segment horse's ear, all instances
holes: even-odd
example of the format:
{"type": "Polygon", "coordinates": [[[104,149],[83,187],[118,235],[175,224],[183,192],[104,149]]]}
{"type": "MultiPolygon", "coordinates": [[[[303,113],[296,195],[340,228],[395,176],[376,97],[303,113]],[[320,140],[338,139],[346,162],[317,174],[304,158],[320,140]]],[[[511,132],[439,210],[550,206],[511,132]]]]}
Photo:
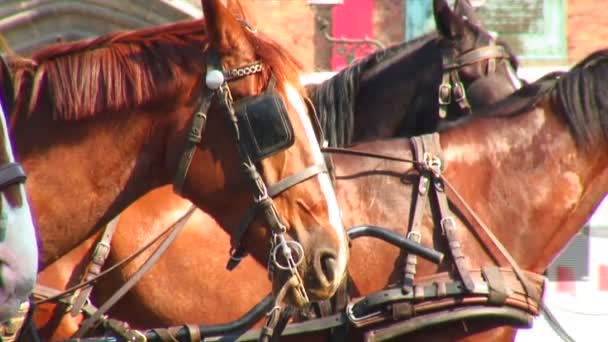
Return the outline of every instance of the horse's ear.
{"type": "Polygon", "coordinates": [[[229,54],[233,48],[237,47],[242,50],[242,44],[246,39],[238,39],[244,35],[243,29],[237,19],[228,9],[221,0],[202,0],[202,5],[206,29],[209,39],[210,46],[220,53],[225,54],[229,54]]]}
{"type": "Polygon", "coordinates": [[[477,26],[484,26],[481,20],[478,16],[472,4],[467,0],[456,0],[454,7],[454,13],[459,16],[467,19],[468,21],[477,26]]]}
{"type": "Polygon", "coordinates": [[[250,24],[255,25],[256,23],[252,14],[251,8],[253,7],[250,1],[227,0],[227,7],[229,11],[239,19],[243,20],[250,24]]]}
{"type": "Polygon", "coordinates": [[[463,33],[464,29],[464,20],[460,16],[456,14],[451,10],[449,5],[446,0],[434,0],[433,3],[434,16],[437,30],[443,36],[449,39],[455,39],[461,37],[463,33]]]}

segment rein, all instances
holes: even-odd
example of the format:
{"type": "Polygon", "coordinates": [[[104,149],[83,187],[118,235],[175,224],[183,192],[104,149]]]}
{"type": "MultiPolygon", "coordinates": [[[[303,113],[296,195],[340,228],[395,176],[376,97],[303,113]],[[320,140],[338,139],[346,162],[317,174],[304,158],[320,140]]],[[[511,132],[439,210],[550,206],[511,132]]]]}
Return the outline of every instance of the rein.
{"type": "MultiPolygon", "coordinates": [[[[113,265],[89,280],[80,283],[50,297],[39,300],[34,302],[34,305],[38,305],[50,302],[56,302],[70,296],[79,290],[95,283],[117,269],[119,269],[139,256],[147,250],[169,232],[175,228],[189,213],[186,212],[175,222],[164,230],[138,250],[119,262],[113,265]]],[[[38,293],[43,294],[35,288],[34,293],[35,297],[38,293]]]]}
{"type": "Polygon", "coordinates": [[[325,153],[351,155],[356,156],[386,160],[401,162],[410,163],[416,166],[420,166],[424,164],[411,159],[402,158],[391,156],[385,154],[370,152],[365,152],[343,147],[322,147],[321,151],[325,153]]]}

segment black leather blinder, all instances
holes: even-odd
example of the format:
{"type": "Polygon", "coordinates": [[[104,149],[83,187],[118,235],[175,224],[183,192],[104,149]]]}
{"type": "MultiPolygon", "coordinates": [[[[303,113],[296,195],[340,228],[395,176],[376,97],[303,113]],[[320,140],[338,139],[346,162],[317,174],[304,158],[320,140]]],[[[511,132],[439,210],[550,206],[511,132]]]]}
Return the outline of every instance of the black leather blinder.
{"type": "Polygon", "coordinates": [[[276,92],[269,90],[259,96],[242,100],[235,103],[235,110],[238,121],[239,131],[244,143],[243,146],[253,162],[257,162],[289,147],[294,143],[294,135],[293,128],[289,119],[285,105],[280,97],[276,92]]]}

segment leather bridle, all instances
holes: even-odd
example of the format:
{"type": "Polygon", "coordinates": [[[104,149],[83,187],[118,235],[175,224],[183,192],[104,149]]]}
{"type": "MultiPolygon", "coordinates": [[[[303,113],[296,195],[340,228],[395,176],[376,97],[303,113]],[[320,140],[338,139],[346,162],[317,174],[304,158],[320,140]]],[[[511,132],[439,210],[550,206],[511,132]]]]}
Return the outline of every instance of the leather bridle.
{"type": "Polygon", "coordinates": [[[464,116],[471,114],[471,106],[467,97],[467,93],[464,85],[461,80],[459,72],[461,68],[484,61],[488,63],[485,75],[471,83],[470,87],[475,83],[496,73],[498,63],[504,63],[513,85],[514,89],[520,89],[521,83],[513,67],[510,62],[510,57],[503,47],[495,44],[493,40],[488,45],[473,49],[465,53],[461,54],[452,46],[443,46],[441,49],[443,74],[441,83],[438,90],[438,96],[439,110],[438,114],[441,119],[445,119],[447,115],[449,105],[454,101],[462,111],[464,116]]]}
{"type": "Polygon", "coordinates": [[[207,63],[206,90],[202,98],[198,111],[194,114],[187,137],[186,146],[179,163],[178,169],[174,179],[174,189],[176,193],[181,194],[189,167],[197,147],[200,143],[207,119],[207,114],[213,99],[217,99],[231,121],[241,163],[241,170],[251,187],[253,196],[253,206],[249,208],[240,224],[231,234],[231,256],[228,266],[229,270],[234,268],[245,254],[241,241],[244,234],[257,215],[261,211],[265,218],[271,231],[271,246],[268,262],[269,273],[272,279],[277,268],[287,272],[295,279],[294,286],[304,301],[308,303],[308,298],[299,273],[297,267],[304,259],[304,249],[299,242],[286,239],[285,234],[287,229],[279,215],[272,198],[286,190],[319,174],[328,172],[324,162],[313,165],[297,173],[287,177],[268,187],[259,173],[247,146],[250,142],[243,140],[243,134],[239,131],[238,118],[235,112],[234,102],[228,85],[230,81],[253,75],[262,71],[263,65],[261,61],[227,71],[223,71],[219,57],[213,50],[207,49],[207,63]]]}

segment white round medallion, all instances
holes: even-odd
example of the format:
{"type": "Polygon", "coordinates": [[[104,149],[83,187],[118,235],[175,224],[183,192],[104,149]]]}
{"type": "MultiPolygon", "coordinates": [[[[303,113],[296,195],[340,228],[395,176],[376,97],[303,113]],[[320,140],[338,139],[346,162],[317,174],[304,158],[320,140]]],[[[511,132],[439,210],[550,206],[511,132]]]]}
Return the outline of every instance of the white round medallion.
{"type": "Polygon", "coordinates": [[[222,72],[218,70],[210,70],[206,75],[206,83],[207,87],[214,90],[219,88],[224,82],[225,81],[224,76],[222,72]]]}

